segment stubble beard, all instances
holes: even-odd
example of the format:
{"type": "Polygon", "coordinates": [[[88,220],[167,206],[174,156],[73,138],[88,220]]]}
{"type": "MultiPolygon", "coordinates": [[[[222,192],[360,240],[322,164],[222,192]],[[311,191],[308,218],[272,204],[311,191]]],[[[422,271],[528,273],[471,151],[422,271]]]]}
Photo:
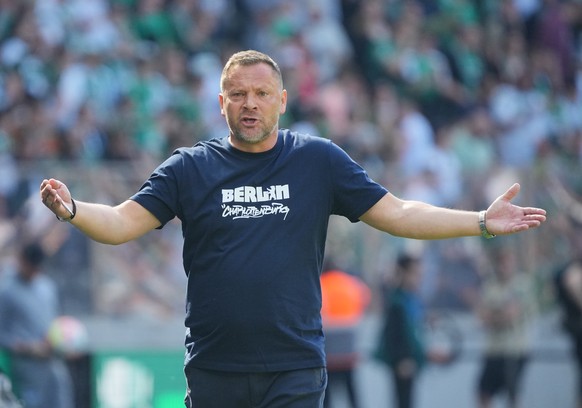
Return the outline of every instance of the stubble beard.
{"type": "Polygon", "coordinates": [[[251,144],[255,145],[260,143],[264,141],[269,138],[269,137],[277,127],[277,123],[270,128],[267,128],[267,126],[263,126],[259,129],[245,130],[238,126],[232,126],[232,134],[235,139],[240,142],[246,144],[251,144]]]}

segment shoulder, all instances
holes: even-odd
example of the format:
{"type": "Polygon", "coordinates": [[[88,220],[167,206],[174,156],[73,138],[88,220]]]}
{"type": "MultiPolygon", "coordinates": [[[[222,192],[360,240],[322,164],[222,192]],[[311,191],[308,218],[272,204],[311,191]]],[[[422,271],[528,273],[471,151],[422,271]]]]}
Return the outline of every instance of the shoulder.
{"type": "Polygon", "coordinates": [[[183,168],[189,168],[195,163],[203,163],[210,157],[218,155],[223,155],[226,149],[224,139],[213,139],[211,140],[197,142],[195,145],[187,147],[180,147],[174,150],[170,156],[158,166],[157,172],[162,173],[175,171],[178,172],[183,168]]]}
{"type": "Polygon", "coordinates": [[[186,157],[189,156],[199,156],[207,154],[214,151],[220,151],[226,149],[228,143],[226,137],[222,138],[217,138],[208,140],[200,141],[193,145],[194,146],[176,148],[173,153],[171,157],[176,156],[186,157]]]}
{"type": "Polygon", "coordinates": [[[325,158],[325,163],[340,163],[343,161],[351,161],[347,153],[331,140],[323,137],[302,133],[300,133],[284,129],[280,133],[283,140],[284,148],[289,152],[300,153],[306,155],[313,155],[318,159],[325,158]]]}
{"type": "Polygon", "coordinates": [[[305,133],[301,133],[287,129],[281,129],[280,134],[285,144],[292,145],[295,147],[309,146],[318,147],[329,146],[333,144],[330,140],[322,137],[309,134],[305,133]]]}
{"type": "Polygon", "coordinates": [[[18,295],[16,295],[18,288],[17,289],[18,282],[16,273],[7,274],[0,279],[0,303],[18,295]]]}

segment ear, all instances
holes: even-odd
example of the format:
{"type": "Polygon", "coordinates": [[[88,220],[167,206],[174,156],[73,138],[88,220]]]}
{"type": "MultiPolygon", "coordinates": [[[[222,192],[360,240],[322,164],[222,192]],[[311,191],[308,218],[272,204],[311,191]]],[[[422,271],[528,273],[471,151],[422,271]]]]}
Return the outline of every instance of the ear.
{"type": "Polygon", "coordinates": [[[281,99],[280,114],[284,114],[286,112],[287,98],[287,93],[286,89],[283,89],[281,95],[281,99]]]}
{"type": "Polygon", "coordinates": [[[218,99],[220,108],[220,112],[222,116],[225,116],[224,107],[224,97],[222,93],[219,93],[218,95],[218,99]]]}

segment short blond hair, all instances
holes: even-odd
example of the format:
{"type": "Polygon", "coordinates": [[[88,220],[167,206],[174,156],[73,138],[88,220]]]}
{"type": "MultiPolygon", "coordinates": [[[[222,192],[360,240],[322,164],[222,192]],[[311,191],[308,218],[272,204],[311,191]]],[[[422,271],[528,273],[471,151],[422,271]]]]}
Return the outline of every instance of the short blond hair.
{"type": "Polygon", "coordinates": [[[268,55],[255,50],[246,50],[235,53],[231,56],[226,63],[223,69],[220,80],[220,87],[223,91],[226,79],[231,68],[235,66],[249,66],[263,63],[270,66],[276,74],[279,80],[281,87],[283,87],[282,73],[277,63],[268,55]]]}

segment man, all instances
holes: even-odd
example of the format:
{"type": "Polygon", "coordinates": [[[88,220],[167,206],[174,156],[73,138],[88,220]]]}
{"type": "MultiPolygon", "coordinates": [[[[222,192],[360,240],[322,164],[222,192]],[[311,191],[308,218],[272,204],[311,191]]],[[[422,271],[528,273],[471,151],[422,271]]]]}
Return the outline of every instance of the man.
{"type": "Polygon", "coordinates": [[[34,242],[24,246],[20,252],[17,273],[7,278],[0,291],[0,347],[10,353],[11,371],[16,391],[26,408],[73,408],[74,395],[72,383],[68,369],[63,359],[55,354],[47,340],[47,335],[50,325],[58,315],[58,294],[54,282],[42,273],[41,267],[46,255],[40,244],[34,242]]]}
{"type": "Polygon", "coordinates": [[[326,365],[328,377],[328,384],[324,404],[324,408],[330,408],[334,406],[333,388],[342,388],[346,391],[350,407],[355,408],[359,407],[359,398],[355,378],[355,372],[360,360],[360,354],[357,347],[357,335],[361,328],[362,319],[371,299],[371,289],[359,278],[334,267],[330,264],[329,268],[324,268],[321,277],[322,306],[321,311],[325,340],[326,365]]]}
{"type": "Polygon", "coordinates": [[[395,406],[399,408],[410,408],[414,406],[414,388],[418,377],[429,356],[424,339],[425,313],[419,291],[421,280],[421,263],[419,259],[407,254],[402,254],[397,257],[395,268],[394,282],[383,288],[383,309],[384,320],[381,332],[381,342],[377,351],[377,357],[387,365],[391,375],[395,397],[395,406]]]}
{"type": "MultiPolygon", "coordinates": [[[[576,257],[567,261],[566,264],[559,267],[555,274],[554,279],[555,290],[557,303],[561,310],[562,328],[570,341],[576,369],[577,383],[575,394],[576,408],[582,408],[582,258],[576,257]]],[[[582,244],[580,231],[576,231],[574,239],[582,244]]]]}
{"type": "Polygon", "coordinates": [[[480,408],[488,408],[494,405],[494,398],[498,396],[507,396],[508,407],[515,408],[519,407],[520,386],[526,369],[531,344],[530,333],[532,319],[536,311],[535,291],[528,273],[519,271],[514,249],[505,246],[494,252],[496,261],[492,266],[492,276],[485,281],[477,307],[477,314],[485,330],[486,340],[481,371],[478,377],[477,394],[480,408]]]}
{"type": "MultiPolygon", "coordinates": [[[[480,234],[479,213],[439,208],[422,203],[401,200],[370,179],[365,171],[329,140],[278,129],[279,117],[286,111],[287,95],[278,65],[267,55],[254,51],[243,51],[233,55],[223,69],[218,100],[229,129],[229,136],[180,149],[156,169],[137,194],[119,205],[111,206],[75,201],[64,183],[54,179],[43,180],[40,187],[42,202],[60,218],[69,222],[96,241],[109,244],[121,244],[162,226],[175,217],[181,219],[184,238],[183,261],[188,280],[186,298],[186,350],[185,371],[188,385],[185,403],[187,407],[318,407],[322,404],[326,383],[325,359],[320,311],[321,299],[319,276],[322,266],[328,222],[331,214],[343,215],[354,222],[361,220],[375,228],[398,236],[422,239],[436,239],[480,234]]],[[[545,210],[515,206],[510,203],[520,189],[516,183],[482,214],[481,228],[493,234],[510,234],[539,226],[545,219],[545,210]]]]}

